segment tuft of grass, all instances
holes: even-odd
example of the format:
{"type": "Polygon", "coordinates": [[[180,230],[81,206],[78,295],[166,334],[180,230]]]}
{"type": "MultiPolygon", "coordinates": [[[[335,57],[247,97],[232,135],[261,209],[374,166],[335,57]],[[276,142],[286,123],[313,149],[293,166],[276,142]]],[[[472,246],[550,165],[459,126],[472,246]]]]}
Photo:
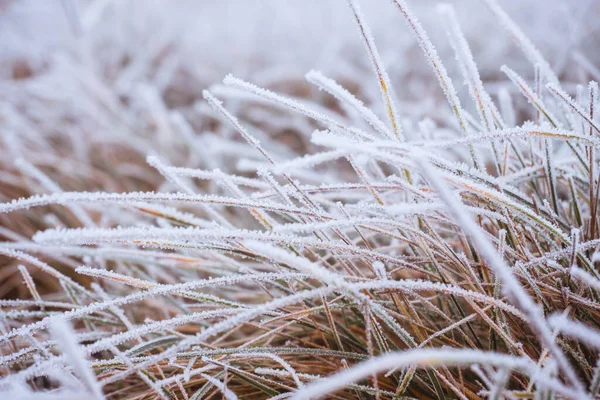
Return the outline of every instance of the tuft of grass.
{"type": "MultiPolygon", "coordinates": [[[[0,115],[5,124],[0,175],[0,255],[2,262],[0,293],[0,393],[21,398],[46,395],[50,398],[139,399],[399,399],[403,398],[460,399],[590,399],[600,397],[600,228],[598,219],[600,123],[596,109],[598,101],[597,69],[580,50],[573,56],[581,71],[579,82],[562,77],[495,0],[486,0],[490,23],[499,22],[530,64],[533,80],[512,66],[519,56],[500,60],[494,72],[480,70],[458,13],[447,3],[436,8],[458,64],[446,63],[406,0],[391,1],[398,20],[403,19],[431,69],[427,78],[440,88],[419,93],[428,100],[412,103],[393,89],[402,91],[357,0],[348,0],[350,20],[356,24],[372,72],[355,67],[352,80],[310,70],[303,85],[288,77],[265,88],[230,74],[185,106],[174,106],[166,97],[184,89],[172,86],[180,60],[167,55],[134,58],[113,81],[90,68],[85,38],[106,5],[92,2],[80,21],[75,2],[63,2],[79,43],[75,61],[66,55],[55,57],[63,81],[77,81],[72,113],[52,113],[59,97],[43,74],[1,82],[9,100],[0,104],[0,115]],[[141,70],[154,72],[147,82],[134,84],[130,77],[141,70]],[[455,68],[466,86],[464,94],[451,77],[455,68]]],[[[487,42],[501,39],[479,31],[487,42]]]]}

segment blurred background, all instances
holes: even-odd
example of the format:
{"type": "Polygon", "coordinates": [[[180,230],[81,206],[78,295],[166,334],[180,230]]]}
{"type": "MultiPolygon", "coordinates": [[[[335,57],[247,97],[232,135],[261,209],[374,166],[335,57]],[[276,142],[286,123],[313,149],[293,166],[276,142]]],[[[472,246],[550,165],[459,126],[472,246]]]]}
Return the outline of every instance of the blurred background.
{"type": "MultiPolygon", "coordinates": [[[[353,78],[356,72],[370,67],[358,31],[344,0],[226,0],[220,1],[166,0],[0,0],[0,79],[6,80],[47,73],[59,64],[56,58],[65,57],[87,66],[90,71],[125,92],[138,82],[157,82],[171,105],[185,104],[196,97],[199,88],[220,81],[227,72],[266,85],[280,81],[303,80],[303,74],[313,67],[336,79],[353,78]]],[[[600,1],[594,0],[502,0],[500,4],[539,48],[560,76],[579,72],[570,70],[572,66],[583,64],[577,55],[582,52],[592,64],[598,65],[600,44],[600,1]]],[[[421,97],[423,88],[435,83],[405,21],[389,0],[362,1],[362,6],[392,80],[397,83],[396,94],[401,98],[421,97]]],[[[531,68],[519,54],[511,40],[481,0],[454,0],[454,5],[483,77],[489,81],[499,77],[499,68],[504,62],[527,77],[531,68]]],[[[438,1],[420,0],[409,2],[439,50],[450,71],[455,71],[452,53],[435,8],[438,1]]],[[[365,74],[366,83],[373,83],[373,74],[365,74]]]]}

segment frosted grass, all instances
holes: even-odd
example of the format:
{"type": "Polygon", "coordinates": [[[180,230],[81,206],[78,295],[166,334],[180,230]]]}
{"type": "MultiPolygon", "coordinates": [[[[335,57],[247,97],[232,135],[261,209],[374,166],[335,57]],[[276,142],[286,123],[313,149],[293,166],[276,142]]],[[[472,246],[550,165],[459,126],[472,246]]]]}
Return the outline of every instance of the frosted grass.
{"type": "MultiPolygon", "coordinates": [[[[461,5],[442,5],[392,0],[387,11],[376,3],[347,0],[325,12],[326,2],[306,3],[283,17],[269,0],[261,6],[265,22],[241,4],[223,3],[244,17],[236,24],[223,24],[229,34],[249,24],[248,42],[216,41],[205,23],[180,38],[172,25],[157,27],[170,16],[155,4],[142,8],[130,3],[93,2],[88,5],[65,3],[63,11],[77,40],[57,55],[35,64],[32,55],[0,65],[0,117],[7,133],[0,138],[0,254],[4,263],[0,305],[0,392],[7,397],[200,399],[205,398],[435,398],[594,398],[600,391],[599,299],[598,153],[597,72],[581,20],[556,7],[561,22],[551,26],[564,37],[568,23],[578,24],[571,38],[527,38],[512,17],[520,18],[509,2],[483,1],[492,12],[466,18],[461,5]],[[220,85],[207,56],[197,57],[198,43],[210,43],[211,52],[232,71],[220,85]],[[288,56],[303,53],[307,42],[322,55],[308,65],[287,65],[288,56]],[[281,21],[298,27],[302,35],[270,41],[281,21]],[[348,28],[350,41],[337,34],[337,20],[348,28]],[[254,57],[257,43],[275,58],[254,57]],[[492,30],[496,21],[508,31],[506,37],[492,30]],[[313,31],[322,24],[332,31],[313,31]],[[514,40],[524,56],[508,43],[514,40]]],[[[547,2],[534,8],[529,24],[555,6],[547,2]]],[[[199,15],[183,5],[168,12],[199,15]]],[[[530,3],[519,2],[518,12],[530,3]]]]}

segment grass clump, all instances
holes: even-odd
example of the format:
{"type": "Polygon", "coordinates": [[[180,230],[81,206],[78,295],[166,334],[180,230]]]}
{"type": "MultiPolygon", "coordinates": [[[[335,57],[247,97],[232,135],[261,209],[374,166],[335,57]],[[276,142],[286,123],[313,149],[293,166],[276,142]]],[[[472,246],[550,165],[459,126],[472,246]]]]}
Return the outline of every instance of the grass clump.
{"type": "Polygon", "coordinates": [[[489,93],[453,7],[444,5],[437,7],[467,90],[462,98],[426,31],[404,0],[391,1],[407,24],[442,90],[430,96],[447,101],[424,113],[405,112],[396,95],[365,16],[356,0],[347,1],[372,67],[381,98],[366,106],[359,90],[351,91],[319,71],[311,70],[305,79],[323,92],[299,96],[277,93],[231,75],[203,92],[203,100],[184,112],[166,104],[155,84],[139,84],[126,102],[102,83],[74,72],[91,96],[71,116],[79,128],[97,133],[80,138],[77,132],[47,132],[15,102],[5,104],[1,114],[10,126],[7,153],[19,159],[14,163],[3,162],[0,214],[0,253],[4,266],[1,306],[0,391],[20,396],[48,395],[57,398],[161,399],[256,398],[284,399],[333,398],[531,399],[596,398],[599,394],[600,299],[598,199],[600,192],[597,150],[599,146],[598,83],[564,84],[528,38],[494,0],[484,1],[530,63],[535,79],[525,79],[507,65],[497,66],[505,74],[489,93]]]}

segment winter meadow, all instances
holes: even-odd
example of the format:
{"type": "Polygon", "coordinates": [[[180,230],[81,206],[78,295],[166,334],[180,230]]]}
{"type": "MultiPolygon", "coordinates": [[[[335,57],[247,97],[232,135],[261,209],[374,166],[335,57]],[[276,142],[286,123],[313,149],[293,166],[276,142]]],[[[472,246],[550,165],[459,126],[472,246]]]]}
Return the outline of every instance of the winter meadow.
{"type": "Polygon", "coordinates": [[[194,400],[207,399],[600,399],[600,90],[600,2],[596,0],[454,0],[448,3],[411,0],[203,1],[179,0],[1,0],[0,5],[0,398],[13,400],[142,399],[194,400]]]}

